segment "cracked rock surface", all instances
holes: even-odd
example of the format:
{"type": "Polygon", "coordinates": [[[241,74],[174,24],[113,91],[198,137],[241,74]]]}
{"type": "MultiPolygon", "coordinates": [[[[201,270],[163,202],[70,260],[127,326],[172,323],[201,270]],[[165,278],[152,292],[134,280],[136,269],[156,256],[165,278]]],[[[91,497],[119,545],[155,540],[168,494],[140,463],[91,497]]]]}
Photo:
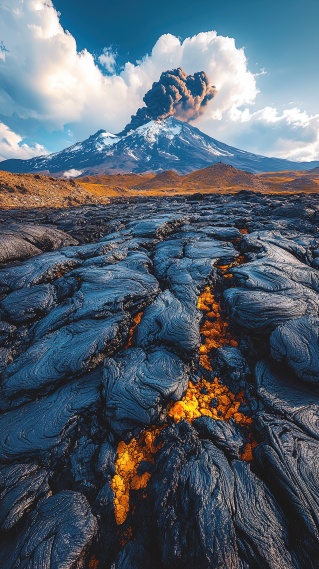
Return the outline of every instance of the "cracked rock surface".
{"type": "Polygon", "coordinates": [[[247,191],[232,195],[121,199],[106,205],[53,210],[3,211],[0,215],[0,565],[2,569],[227,569],[317,569],[319,565],[319,289],[318,250],[319,198],[315,195],[266,196],[247,191]]]}

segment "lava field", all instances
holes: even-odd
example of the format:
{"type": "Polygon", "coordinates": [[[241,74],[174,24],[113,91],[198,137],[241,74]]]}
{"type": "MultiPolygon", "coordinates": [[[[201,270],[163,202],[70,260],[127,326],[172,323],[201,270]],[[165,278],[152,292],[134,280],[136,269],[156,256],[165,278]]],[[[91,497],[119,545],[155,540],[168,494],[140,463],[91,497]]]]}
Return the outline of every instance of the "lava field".
{"type": "Polygon", "coordinates": [[[62,209],[1,211],[0,226],[0,410],[0,569],[308,569],[319,568],[319,234],[319,197],[315,195],[266,195],[245,191],[232,195],[220,195],[116,200],[106,205],[62,209]]]}

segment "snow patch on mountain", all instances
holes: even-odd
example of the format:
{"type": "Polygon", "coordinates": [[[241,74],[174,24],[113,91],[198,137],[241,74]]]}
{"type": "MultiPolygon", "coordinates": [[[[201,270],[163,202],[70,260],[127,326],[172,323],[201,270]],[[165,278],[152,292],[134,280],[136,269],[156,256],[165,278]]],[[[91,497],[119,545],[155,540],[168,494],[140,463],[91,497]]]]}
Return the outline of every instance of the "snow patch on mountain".
{"type": "Polygon", "coordinates": [[[142,172],[160,172],[164,170],[174,170],[181,174],[185,174],[220,162],[252,173],[285,170],[304,170],[319,166],[319,162],[293,162],[286,160],[261,156],[232,147],[217,140],[207,135],[189,123],[183,122],[172,117],[162,120],[153,120],[121,136],[102,130],[98,131],[82,142],[78,142],[65,150],[46,156],[41,156],[28,160],[7,160],[0,163],[0,170],[6,170],[10,172],[34,173],[39,172],[60,175],[70,171],[79,171],[85,175],[109,173],[142,172]]]}

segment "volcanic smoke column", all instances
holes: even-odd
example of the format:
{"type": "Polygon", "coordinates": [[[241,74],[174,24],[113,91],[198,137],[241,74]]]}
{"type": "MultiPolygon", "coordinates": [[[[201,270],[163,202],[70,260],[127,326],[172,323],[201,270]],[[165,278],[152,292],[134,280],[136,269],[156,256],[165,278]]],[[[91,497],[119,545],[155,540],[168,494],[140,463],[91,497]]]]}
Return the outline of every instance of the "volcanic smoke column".
{"type": "Polygon", "coordinates": [[[143,100],[147,106],[138,109],[135,115],[131,116],[131,121],[120,134],[123,135],[152,120],[160,120],[172,116],[185,121],[190,121],[195,119],[203,113],[208,102],[213,99],[217,92],[216,88],[210,84],[207,74],[203,71],[198,72],[193,75],[188,75],[180,68],[162,72],[159,82],[154,82],[151,89],[146,93],[143,100]]]}

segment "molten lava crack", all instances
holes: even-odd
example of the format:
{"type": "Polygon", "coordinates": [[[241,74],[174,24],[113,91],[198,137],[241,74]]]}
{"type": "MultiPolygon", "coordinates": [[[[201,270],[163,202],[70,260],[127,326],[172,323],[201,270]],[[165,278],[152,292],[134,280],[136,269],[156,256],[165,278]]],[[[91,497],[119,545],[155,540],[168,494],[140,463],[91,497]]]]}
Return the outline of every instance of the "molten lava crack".
{"type": "MultiPolygon", "coordinates": [[[[240,411],[240,405],[245,405],[244,392],[242,391],[235,395],[216,376],[211,382],[203,378],[196,384],[189,382],[185,396],[168,408],[168,417],[177,423],[184,420],[190,423],[202,416],[207,416],[217,420],[227,421],[232,417],[240,426],[249,427],[252,423],[252,419],[240,411]]],[[[154,443],[160,431],[167,425],[158,428],[154,426],[142,432],[138,439],[134,438],[128,443],[121,441],[118,446],[115,467],[115,474],[110,485],[115,495],[114,504],[116,523],[121,526],[126,520],[130,507],[130,491],[144,489],[147,485],[151,475],[147,470],[147,464],[145,464],[145,471],[140,474],[139,469],[142,462],[152,464],[156,453],[160,446],[154,443]]],[[[203,312],[204,320],[200,330],[202,341],[200,348],[200,365],[207,370],[212,371],[209,354],[212,349],[227,345],[235,347],[239,344],[231,335],[228,330],[228,324],[221,315],[220,303],[216,300],[211,288],[207,286],[198,299],[197,307],[203,312]]],[[[241,458],[248,461],[252,459],[252,449],[256,442],[248,442],[241,458]]],[[[128,347],[132,345],[132,339],[135,329],[143,316],[140,312],[134,319],[134,324],[130,331],[128,347]]],[[[220,267],[223,273],[229,269],[230,265],[220,267]]],[[[236,265],[243,259],[238,259],[236,265]]]]}

